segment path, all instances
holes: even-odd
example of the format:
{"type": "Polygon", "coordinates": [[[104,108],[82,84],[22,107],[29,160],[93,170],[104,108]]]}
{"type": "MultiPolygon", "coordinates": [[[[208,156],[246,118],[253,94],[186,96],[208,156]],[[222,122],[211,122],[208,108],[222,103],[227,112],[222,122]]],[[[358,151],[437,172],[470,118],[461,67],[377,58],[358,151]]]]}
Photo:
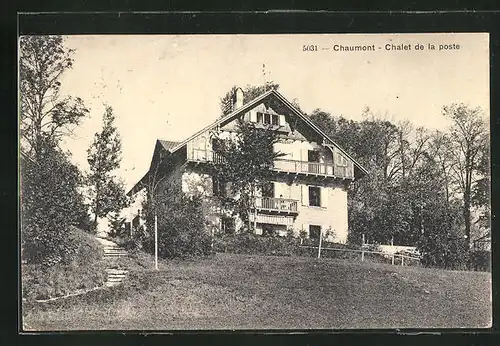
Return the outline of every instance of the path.
{"type": "Polygon", "coordinates": [[[114,242],[104,238],[96,237],[97,241],[103,246],[104,252],[104,256],[108,263],[107,274],[107,279],[105,283],[107,287],[118,285],[125,279],[128,272],[126,269],[120,269],[119,259],[128,256],[128,254],[126,250],[119,246],[114,242]]]}

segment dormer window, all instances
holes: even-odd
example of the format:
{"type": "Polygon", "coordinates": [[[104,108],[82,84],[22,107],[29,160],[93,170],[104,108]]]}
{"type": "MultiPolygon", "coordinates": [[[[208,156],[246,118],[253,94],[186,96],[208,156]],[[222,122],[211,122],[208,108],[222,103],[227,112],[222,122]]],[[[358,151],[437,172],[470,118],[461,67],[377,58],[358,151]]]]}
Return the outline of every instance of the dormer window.
{"type": "Polygon", "coordinates": [[[340,166],[347,167],[348,165],[347,159],[344,157],[339,153],[337,153],[337,163],[336,161],[337,166],[340,166]]]}
{"type": "Polygon", "coordinates": [[[260,123],[268,125],[272,124],[273,125],[279,125],[279,115],[275,114],[266,113],[258,112],[257,115],[257,122],[260,123]]]}
{"type": "Polygon", "coordinates": [[[273,114],[272,117],[272,125],[279,125],[279,116],[277,114],[273,114]]]}

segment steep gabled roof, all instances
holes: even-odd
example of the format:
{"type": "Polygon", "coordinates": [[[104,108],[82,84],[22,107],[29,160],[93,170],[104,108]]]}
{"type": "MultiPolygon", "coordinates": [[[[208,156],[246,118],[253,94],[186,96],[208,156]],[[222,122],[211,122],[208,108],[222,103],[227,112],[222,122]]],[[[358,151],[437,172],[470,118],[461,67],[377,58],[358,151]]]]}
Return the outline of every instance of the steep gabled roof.
{"type": "Polygon", "coordinates": [[[169,152],[173,153],[181,148],[191,140],[204,133],[205,132],[215,128],[219,125],[225,123],[234,119],[248,111],[258,104],[270,95],[274,95],[279,100],[297,116],[301,119],[317,133],[330,142],[336,147],[357,166],[360,170],[366,174],[368,174],[368,172],[365,168],[346,152],[326,134],[298,110],[282,95],[276,89],[272,89],[264,93],[225,116],[217,120],[176,145],[168,149],[169,152]]]}
{"type": "Polygon", "coordinates": [[[181,143],[177,141],[170,141],[158,139],[157,141],[162,145],[165,150],[169,150],[175,147],[181,143]]]}

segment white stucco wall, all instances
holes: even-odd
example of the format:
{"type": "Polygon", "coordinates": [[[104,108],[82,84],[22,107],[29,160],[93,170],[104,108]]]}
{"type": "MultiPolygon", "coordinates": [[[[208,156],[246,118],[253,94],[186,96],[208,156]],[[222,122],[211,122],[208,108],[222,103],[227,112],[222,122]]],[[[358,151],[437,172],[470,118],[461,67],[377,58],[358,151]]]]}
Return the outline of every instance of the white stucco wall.
{"type": "Polygon", "coordinates": [[[344,187],[337,185],[321,186],[321,207],[309,206],[308,188],[308,184],[299,183],[293,190],[301,192],[299,197],[296,191],[292,198],[299,200],[298,207],[299,212],[294,224],[294,230],[297,235],[302,229],[309,233],[309,225],[317,225],[321,226],[322,232],[331,231],[333,236],[328,240],[343,243],[347,242],[348,224],[347,201],[347,192],[344,187]]]}

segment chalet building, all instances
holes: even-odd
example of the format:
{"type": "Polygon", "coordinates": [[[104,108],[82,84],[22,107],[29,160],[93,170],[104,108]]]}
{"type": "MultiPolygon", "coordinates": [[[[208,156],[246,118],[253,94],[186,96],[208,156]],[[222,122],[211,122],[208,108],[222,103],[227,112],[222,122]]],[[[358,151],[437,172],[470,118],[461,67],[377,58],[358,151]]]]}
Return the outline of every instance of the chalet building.
{"type": "MultiPolygon", "coordinates": [[[[150,168],[143,178],[132,188],[129,194],[136,196],[134,204],[128,209],[127,226],[133,229],[144,223],[140,216],[141,203],[147,195],[147,189],[157,185],[157,190],[168,186],[189,195],[198,194],[202,196],[208,201],[220,194],[228,194],[227,187],[211,177],[206,168],[206,163],[217,159],[217,141],[235,137],[238,119],[254,123],[258,126],[269,126],[278,133],[280,140],[275,146],[275,151],[285,154],[274,162],[274,177],[272,182],[256,191],[254,205],[248,212],[248,217],[257,234],[273,231],[282,235],[291,230],[297,237],[301,231],[312,237],[318,237],[322,233],[327,235],[331,241],[346,243],[348,231],[347,190],[349,184],[367,173],[365,169],[298,110],[276,90],[271,90],[243,105],[243,90],[237,89],[233,98],[232,112],[181,142],[157,140],[150,168]]],[[[226,211],[213,207],[208,217],[214,230],[231,232],[243,226],[241,219],[232,217],[226,211]]]]}

